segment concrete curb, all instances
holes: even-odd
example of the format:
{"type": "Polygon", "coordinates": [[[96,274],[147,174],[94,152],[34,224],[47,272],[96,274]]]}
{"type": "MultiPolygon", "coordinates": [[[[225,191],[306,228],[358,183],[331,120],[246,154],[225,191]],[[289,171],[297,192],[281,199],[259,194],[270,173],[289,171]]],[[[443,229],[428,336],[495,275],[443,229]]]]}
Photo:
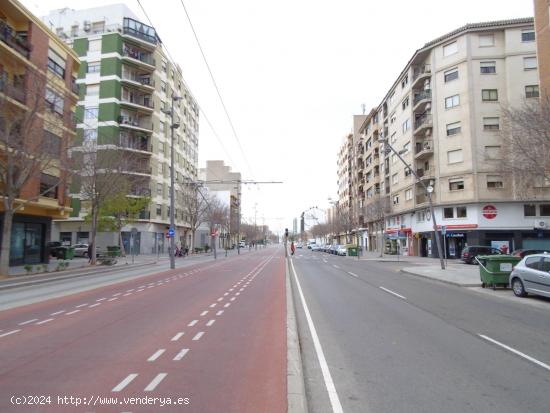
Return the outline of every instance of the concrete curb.
{"type": "Polygon", "coordinates": [[[285,263],[286,275],[286,296],[287,318],[287,406],[287,412],[292,413],[304,413],[308,412],[301,356],[294,301],[291,283],[288,258],[285,263]]]}
{"type": "Polygon", "coordinates": [[[421,274],[405,269],[400,269],[400,272],[419,277],[440,282],[457,286],[462,287],[477,287],[481,286],[481,282],[477,283],[461,283],[455,282],[448,280],[441,279],[430,277],[426,275],[421,274]]]}

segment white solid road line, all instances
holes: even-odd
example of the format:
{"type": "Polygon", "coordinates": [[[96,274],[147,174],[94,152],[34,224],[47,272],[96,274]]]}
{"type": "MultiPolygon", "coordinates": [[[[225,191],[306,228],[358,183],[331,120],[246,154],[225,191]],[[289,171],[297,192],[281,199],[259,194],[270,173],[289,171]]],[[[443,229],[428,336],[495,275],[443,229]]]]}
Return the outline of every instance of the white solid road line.
{"type": "Polygon", "coordinates": [[[296,271],[293,264],[293,260],[290,260],[295,279],[308,324],[312,338],[323,376],[332,408],[333,413],[343,413],[343,409],[338,396],[330,371],[324,355],[324,353],[312,319],[303,293],[301,287],[296,271]]]}
{"type": "Polygon", "coordinates": [[[379,288],[386,292],[398,297],[402,299],[406,300],[406,297],[403,296],[382,286],[379,287],[379,288]]]}
{"type": "Polygon", "coordinates": [[[14,334],[22,330],[20,329],[15,329],[17,330],[13,330],[2,334],[0,334],[0,338],[3,337],[8,336],[12,334],[14,334]]]}
{"type": "Polygon", "coordinates": [[[195,320],[191,321],[188,325],[188,327],[191,327],[198,323],[198,320],[195,320]]]}
{"type": "Polygon", "coordinates": [[[176,341],[184,335],[184,332],[180,332],[176,334],[171,340],[172,341],[176,341]]]}
{"type": "Polygon", "coordinates": [[[206,327],[207,325],[209,327],[213,325],[216,320],[214,319],[209,320],[206,324],[206,327]]]}
{"type": "Polygon", "coordinates": [[[200,316],[204,316],[204,315],[208,314],[208,311],[203,311],[200,315],[200,316]]]}
{"type": "Polygon", "coordinates": [[[159,373],[147,386],[143,391],[153,391],[159,384],[168,374],[166,373],[159,373]]]}
{"type": "Polygon", "coordinates": [[[67,315],[71,315],[79,312],[82,310],[74,310],[72,311],[65,314],[67,315]]]}
{"type": "Polygon", "coordinates": [[[356,278],[358,278],[360,277],[352,272],[348,271],[348,274],[356,278]]]}
{"type": "Polygon", "coordinates": [[[180,360],[188,353],[189,349],[185,348],[184,347],[173,359],[174,361],[178,361],[180,360]]]}
{"type": "Polygon", "coordinates": [[[139,375],[134,373],[133,373],[131,374],[130,374],[122,381],[116,386],[112,389],[112,392],[118,392],[122,390],[132,381],[139,375]]]}
{"type": "Polygon", "coordinates": [[[162,355],[165,351],[165,349],[159,349],[152,355],[146,360],[150,362],[154,361],[162,355]]]}
{"type": "Polygon", "coordinates": [[[22,326],[39,320],[37,319],[30,319],[32,320],[28,320],[20,323],[17,325],[22,326]]]}
{"type": "Polygon", "coordinates": [[[52,316],[58,315],[63,313],[64,311],[65,313],[65,310],[61,310],[50,314],[52,316]]]}
{"type": "Polygon", "coordinates": [[[41,325],[49,322],[54,320],[54,318],[49,318],[51,319],[47,319],[36,323],[36,325],[41,325]]]}
{"type": "Polygon", "coordinates": [[[192,340],[195,341],[199,340],[204,334],[204,332],[200,332],[198,333],[194,336],[192,340]]]}
{"type": "Polygon", "coordinates": [[[550,365],[544,363],[530,356],[504,344],[487,336],[480,334],[479,335],[480,337],[507,350],[528,360],[537,365],[550,371],[550,365]]]}

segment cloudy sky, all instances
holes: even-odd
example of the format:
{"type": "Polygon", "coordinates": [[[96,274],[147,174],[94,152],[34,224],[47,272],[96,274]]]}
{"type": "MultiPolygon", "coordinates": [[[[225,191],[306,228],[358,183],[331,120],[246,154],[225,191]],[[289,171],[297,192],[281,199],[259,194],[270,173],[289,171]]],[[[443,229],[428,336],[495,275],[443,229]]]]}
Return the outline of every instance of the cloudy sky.
{"type": "MultiPolygon", "coordinates": [[[[233,134],[201,56],[180,0],[140,0],[171,55],[182,67],[186,81],[215,130],[211,130],[201,113],[199,153],[199,166],[204,166],[206,159],[223,159],[246,179],[260,181],[283,181],[283,184],[244,186],[243,191],[243,219],[269,224],[275,231],[292,226],[292,219],[311,206],[328,207],[328,197],[336,198],[336,162],[338,145],[352,127],[352,115],[361,113],[363,104],[370,108],[378,104],[414,52],[425,43],[467,23],[533,16],[533,0],[389,0],[385,1],[351,0],[332,1],[318,0],[183,0],[189,13],[234,125],[240,145],[233,134]]],[[[37,15],[45,15],[49,10],[67,7],[78,9],[115,3],[103,0],[21,0],[37,15]]],[[[139,16],[147,22],[136,0],[122,0],[139,16]]]]}

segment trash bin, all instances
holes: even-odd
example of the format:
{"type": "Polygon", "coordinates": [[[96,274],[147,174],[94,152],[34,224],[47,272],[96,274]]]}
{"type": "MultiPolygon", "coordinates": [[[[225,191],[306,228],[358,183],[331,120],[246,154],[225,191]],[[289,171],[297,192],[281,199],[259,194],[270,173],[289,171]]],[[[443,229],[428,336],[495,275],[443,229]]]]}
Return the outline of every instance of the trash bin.
{"type": "Polygon", "coordinates": [[[345,248],[347,248],[347,255],[350,256],[355,256],[355,258],[358,254],[358,250],[357,246],[353,245],[349,245],[345,248]]]}
{"type": "Polygon", "coordinates": [[[119,246],[107,246],[107,256],[112,257],[117,257],[121,256],[121,251],[119,246]]]}
{"type": "Polygon", "coordinates": [[[508,255],[487,255],[485,256],[477,256],[475,260],[479,263],[480,277],[482,283],[482,287],[491,286],[495,289],[497,285],[508,287],[509,281],[509,276],[513,268],[522,259],[519,257],[508,255]]]}
{"type": "Polygon", "coordinates": [[[75,248],[73,247],[67,247],[65,257],[65,259],[72,260],[74,258],[75,254],[75,248]]]}
{"type": "Polygon", "coordinates": [[[62,246],[61,246],[57,248],[56,257],[57,259],[68,260],[72,259],[74,258],[74,254],[75,252],[74,247],[62,246]]]}

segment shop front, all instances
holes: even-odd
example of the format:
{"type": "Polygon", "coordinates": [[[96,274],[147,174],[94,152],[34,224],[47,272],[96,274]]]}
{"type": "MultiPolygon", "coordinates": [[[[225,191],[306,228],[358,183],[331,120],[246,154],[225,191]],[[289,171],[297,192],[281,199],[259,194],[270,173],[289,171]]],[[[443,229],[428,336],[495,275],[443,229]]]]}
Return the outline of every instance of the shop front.
{"type": "MultiPolygon", "coordinates": [[[[10,266],[16,266],[28,264],[34,264],[47,263],[49,259],[46,247],[46,241],[48,238],[51,226],[51,219],[46,217],[40,217],[20,214],[16,214],[13,219],[11,235],[10,250],[10,266]]],[[[1,217],[3,223],[3,213],[1,217]]]]}

